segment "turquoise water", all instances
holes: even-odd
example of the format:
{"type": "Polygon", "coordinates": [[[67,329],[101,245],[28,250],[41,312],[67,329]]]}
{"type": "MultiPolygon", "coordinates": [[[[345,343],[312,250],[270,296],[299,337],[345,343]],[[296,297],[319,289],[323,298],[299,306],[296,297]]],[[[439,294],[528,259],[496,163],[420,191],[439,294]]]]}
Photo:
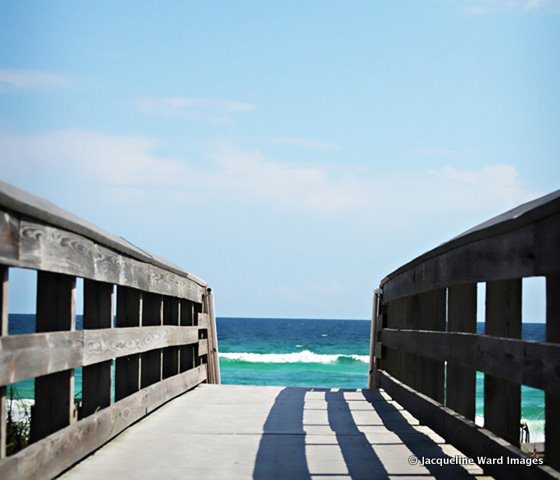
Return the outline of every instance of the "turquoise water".
{"type": "MultiPolygon", "coordinates": [[[[366,321],[343,320],[230,318],[218,318],[218,335],[222,383],[229,384],[355,388],[365,388],[367,384],[370,322],[366,321]]],[[[532,441],[542,441],[544,437],[544,396],[543,391],[522,386],[522,417],[528,422],[532,441]]],[[[34,331],[34,317],[30,315],[10,315],[10,334],[27,333],[34,331]]],[[[523,324],[523,337],[528,340],[545,340],[545,324],[523,324]]],[[[477,371],[477,386],[476,405],[477,423],[483,424],[483,374],[477,371]]],[[[33,398],[33,379],[15,384],[17,396],[21,398],[33,398]]],[[[77,398],[81,398],[81,369],[75,369],[75,389],[77,398]]],[[[484,326],[481,322],[478,326],[479,333],[483,333],[484,326]]],[[[78,318],[78,329],[81,325],[81,318],[78,318]]]]}

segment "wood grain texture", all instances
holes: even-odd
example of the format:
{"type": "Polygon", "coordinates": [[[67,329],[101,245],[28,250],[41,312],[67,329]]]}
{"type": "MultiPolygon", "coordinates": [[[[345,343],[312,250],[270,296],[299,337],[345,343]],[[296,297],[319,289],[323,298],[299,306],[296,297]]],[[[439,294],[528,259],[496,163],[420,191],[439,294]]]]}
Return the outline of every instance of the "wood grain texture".
{"type": "MultiPolygon", "coordinates": [[[[30,441],[35,442],[66,426],[73,420],[74,406],[74,370],[66,370],[35,378],[35,403],[32,410],[30,441]]],[[[36,332],[73,331],[76,325],[75,308],[75,295],[76,281],[75,277],[54,273],[39,271],[37,278],[36,332]]]]}
{"type": "Polygon", "coordinates": [[[95,246],[93,242],[78,235],[45,225],[27,220],[20,220],[20,261],[30,268],[69,275],[90,278],[94,278],[94,252],[95,246]]]}
{"type": "Polygon", "coordinates": [[[26,379],[83,366],[87,366],[140,353],[171,346],[198,344],[198,327],[156,326],[152,327],[131,327],[65,332],[56,332],[0,337],[0,385],[6,385],[26,379]]]}
{"type": "Polygon", "coordinates": [[[6,385],[27,379],[74,368],[82,364],[84,340],[82,331],[73,331],[71,332],[58,332],[9,336],[0,338],[0,385],[6,385]]]}
{"type": "MultiPolygon", "coordinates": [[[[515,383],[485,373],[484,384],[484,409],[485,427],[515,445],[519,445],[521,411],[521,387],[519,383],[515,383]]],[[[521,339],[521,279],[486,282],[486,291],[485,330],[488,335],[521,339]]]]}
{"type": "MultiPolygon", "coordinates": [[[[83,320],[85,348],[84,353],[88,350],[88,345],[94,344],[88,337],[89,330],[104,329],[111,329],[113,320],[114,302],[114,288],[112,284],[105,283],[84,279],[84,301],[83,320]]],[[[80,417],[84,417],[110,405],[111,401],[111,388],[112,382],[111,373],[112,361],[109,360],[92,365],[84,366],[82,373],[82,407],[80,411],[80,417]]]]}
{"type": "Polygon", "coordinates": [[[194,275],[184,271],[171,263],[157,256],[149,254],[135,246],[123,238],[112,235],[45,200],[16,188],[0,180],[0,207],[4,211],[9,211],[17,217],[24,217],[81,236],[122,255],[176,274],[200,286],[203,291],[208,284],[194,275]]]}
{"type": "MultiPolygon", "coordinates": [[[[471,368],[472,358],[466,366],[451,361],[447,362],[446,381],[446,406],[456,411],[470,420],[475,420],[476,373],[475,369],[471,368]]],[[[453,286],[448,289],[448,323],[447,328],[449,332],[465,332],[477,334],[477,285],[473,283],[453,286]]]]}
{"type": "MultiPolygon", "coordinates": [[[[406,409],[423,424],[428,426],[456,447],[465,455],[475,459],[479,456],[489,458],[502,458],[529,459],[529,455],[521,451],[517,447],[485,429],[477,426],[474,422],[449,409],[427,396],[415,390],[391,376],[386,371],[380,371],[381,386],[392,398],[406,409]]],[[[536,465],[529,466],[509,465],[504,461],[504,465],[484,465],[485,473],[500,478],[505,478],[514,480],[545,479],[560,479],[560,474],[549,467],[536,465]]]]}
{"type": "Polygon", "coordinates": [[[527,341],[466,333],[454,333],[385,329],[382,334],[383,345],[393,349],[411,353],[442,361],[447,361],[465,367],[469,367],[509,381],[560,394],[560,345],[551,343],[527,341]]]}
{"type": "MultiPolygon", "coordinates": [[[[138,391],[140,387],[140,354],[130,354],[117,359],[115,363],[115,398],[117,401],[138,391]]],[[[126,328],[140,327],[142,321],[142,307],[143,295],[141,291],[127,287],[117,286],[117,305],[116,326],[126,328]]],[[[115,349],[122,344],[115,343],[115,349]]]]}
{"type": "Polygon", "coordinates": [[[85,336],[84,343],[85,348],[84,359],[84,365],[88,365],[102,361],[157,349],[173,346],[192,344],[198,342],[196,327],[183,327],[166,325],[164,326],[134,327],[107,329],[83,332],[85,336]]]}
{"type": "MultiPolygon", "coordinates": [[[[140,381],[141,389],[161,380],[162,370],[162,349],[151,349],[141,354],[141,372],[140,381]]],[[[143,298],[142,325],[161,326],[163,321],[163,296],[145,292],[143,298]]]]}
{"type": "Polygon", "coordinates": [[[26,218],[21,220],[5,212],[0,211],[0,260],[9,265],[53,272],[76,276],[107,283],[140,289],[151,293],[169,295],[179,298],[184,298],[197,302],[201,301],[206,289],[190,277],[186,277],[153,265],[128,257],[95,242],[84,236],[43,223],[26,218]]]}
{"type": "Polygon", "coordinates": [[[19,246],[20,242],[19,225],[19,218],[8,212],[0,209],[0,263],[5,263],[9,264],[18,263],[19,257],[19,246]]]}
{"type": "Polygon", "coordinates": [[[206,377],[206,367],[202,366],[166,380],[138,392],[53,434],[10,457],[0,460],[0,478],[8,480],[17,480],[21,479],[36,480],[52,479],[90,453],[94,451],[129,426],[169,400],[201,383],[206,377]]]}
{"type": "MultiPolygon", "coordinates": [[[[546,391],[545,398],[545,462],[560,471],[560,391],[554,393],[546,391]]],[[[560,349],[560,271],[547,277],[546,282],[546,324],[547,342],[554,342],[560,349]]],[[[556,370],[560,370],[559,366],[556,370]]],[[[560,383],[560,378],[557,382],[560,383]]]]}

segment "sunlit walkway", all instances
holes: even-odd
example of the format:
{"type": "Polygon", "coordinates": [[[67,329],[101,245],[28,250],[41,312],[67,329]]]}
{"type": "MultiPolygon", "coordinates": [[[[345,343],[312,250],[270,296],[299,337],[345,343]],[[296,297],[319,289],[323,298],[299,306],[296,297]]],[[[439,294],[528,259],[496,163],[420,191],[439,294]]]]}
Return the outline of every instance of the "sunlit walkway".
{"type": "MultiPolygon", "coordinates": [[[[381,391],[213,385],[202,385],[170,402],[129,429],[64,475],[64,480],[133,479],[225,479],[240,478],[273,479],[321,479],[426,478],[472,478],[469,472],[458,466],[410,465],[409,456],[436,458],[452,457],[460,453],[427,427],[419,426],[417,421],[381,391]]],[[[479,467],[469,467],[471,474],[481,474],[479,467]]]]}

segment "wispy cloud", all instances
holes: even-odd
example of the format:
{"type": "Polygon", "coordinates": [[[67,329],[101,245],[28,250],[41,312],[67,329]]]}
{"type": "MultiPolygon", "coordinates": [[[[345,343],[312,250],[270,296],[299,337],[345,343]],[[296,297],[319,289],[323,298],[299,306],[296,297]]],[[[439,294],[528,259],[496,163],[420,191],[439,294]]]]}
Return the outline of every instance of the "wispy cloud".
{"type": "Polygon", "coordinates": [[[462,11],[468,14],[473,14],[477,15],[495,13],[509,11],[515,11],[541,13],[560,13],[560,0],[459,0],[462,11]]]}
{"type": "Polygon", "coordinates": [[[329,168],[322,166],[280,162],[267,157],[262,151],[245,149],[232,144],[221,144],[202,161],[164,157],[157,154],[159,142],[147,138],[122,136],[80,131],[64,131],[38,135],[20,135],[0,132],[0,142],[3,146],[0,168],[12,176],[63,179],[70,183],[85,183],[115,190],[135,191],[140,202],[150,202],[156,190],[158,201],[172,194],[175,203],[181,200],[222,205],[225,210],[233,203],[287,210],[297,214],[340,215],[358,215],[369,222],[383,218],[421,218],[450,214],[458,217],[464,212],[478,211],[487,212],[490,205],[493,212],[526,200],[535,195],[523,182],[512,165],[496,164],[468,170],[447,166],[429,170],[380,172],[372,168],[329,168]],[[140,194],[147,189],[146,197],[140,194]]]}
{"type": "Polygon", "coordinates": [[[226,100],[203,98],[192,98],[180,97],[148,98],[140,99],[136,103],[139,108],[144,112],[156,114],[168,117],[181,117],[196,120],[205,120],[220,123],[231,123],[233,119],[233,115],[254,110],[258,107],[254,104],[236,100],[226,100]]]}
{"type": "Polygon", "coordinates": [[[70,82],[69,78],[64,75],[35,70],[7,69],[0,69],[0,92],[10,90],[57,87],[62,87],[67,86],[70,82]]]}
{"type": "Polygon", "coordinates": [[[272,143],[282,145],[302,148],[323,151],[330,151],[339,149],[339,146],[337,144],[310,139],[298,137],[279,137],[272,139],[272,143]]]}

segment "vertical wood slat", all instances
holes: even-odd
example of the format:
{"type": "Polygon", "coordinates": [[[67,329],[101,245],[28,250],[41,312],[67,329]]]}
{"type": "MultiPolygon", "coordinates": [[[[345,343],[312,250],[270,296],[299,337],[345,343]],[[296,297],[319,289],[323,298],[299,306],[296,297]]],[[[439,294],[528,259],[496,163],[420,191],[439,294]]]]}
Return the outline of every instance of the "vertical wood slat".
{"type": "MultiPolygon", "coordinates": [[[[163,349],[162,363],[163,361],[162,370],[162,378],[167,378],[176,374],[179,373],[179,347],[168,347],[163,349]]],[[[179,325],[180,315],[180,303],[179,299],[172,297],[164,297],[163,304],[163,325],[179,325]]]]}
{"type": "MultiPolygon", "coordinates": [[[[422,359],[417,355],[403,352],[402,355],[401,365],[402,371],[402,381],[413,388],[418,389],[420,384],[421,374],[420,368],[422,359]]],[[[402,314],[402,328],[407,329],[418,329],[419,313],[419,295],[413,295],[401,299],[403,311],[402,314]]]]}
{"type": "MultiPolygon", "coordinates": [[[[386,309],[385,328],[404,328],[404,317],[405,313],[404,308],[404,303],[405,299],[399,299],[393,300],[385,305],[386,309]]],[[[384,369],[394,377],[404,382],[403,378],[402,363],[403,353],[397,350],[385,347],[383,347],[384,365],[384,369]]]]}
{"type": "MultiPolygon", "coordinates": [[[[446,406],[474,421],[475,417],[476,397],[476,370],[448,362],[446,377],[446,406]]],[[[451,286],[448,290],[448,332],[456,332],[477,333],[477,287],[476,283],[451,286]]]]}
{"type": "MultiPolygon", "coordinates": [[[[179,360],[180,362],[179,367],[181,373],[194,368],[195,364],[195,352],[194,345],[187,345],[179,347],[179,360]]],[[[182,299],[180,302],[180,326],[194,326],[194,311],[193,302],[182,299]]]]}
{"type": "MultiPolygon", "coordinates": [[[[140,383],[140,354],[134,354],[115,359],[115,400],[117,401],[138,391],[140,383]]],[[[136,327],[142,325],[142,306],[143,296],[141,291],[127,287],[117,286],[117,304],[116,327],[136,327]]]]}
{"type": "MultiPolygon", "coordinates": [[[[521,414],[521,386],[485,373],[484,384],[484,415],[486,428],[515,445],[519,445],[519,438],[521,414]]],[[[486,328],[485,334],[495,336],[521,339],[521,306],[522,284],[521,279],[512,279],[487,282],[486,287],[486,316],[485,320],[486,328]]]]}
{"type": "MultiPolygon", "coordinates": [[[[82,408],[80,414],[80,418],[93,414],[98,410],[109,406],[111,402],[111,369],[112,361],[111,360],[83,367],[82,376],[82,408]]],[[[84,279],[84,300],[83,329],[90,329],[110,328],[112,324],[114,295],[114,288],[112,284],[105,283],[84,279]]]]}
{"type": "MultiPolygon", "coordinates": [[[[560,395],[545,393],[545,463],[560,471],[560,395]]],[[[552,275],[549,275],[546,279],[546,342],[560,343],[560,272],[556,272],[552,275]]]]}
{"type": "MultiPolygon", "coordinates": [[[[30,441],[35,442],[70,424],[73,420],[74,400],[74,374],[72,369],[35,378],[35,403],[32,410],[30,441]]],[[[54,273],[39,271],[37,279],[36,329],[38,333],[53,331],[70,331],[75,330],[75,299],[76,277],[54,273]]]]}
{"type": "MultiPolygon", "coordinates": [[[[140,387],[144,388],[161,380],[162,372],[162,349],[157,349],[141,353],[141,364],[140,387]]],[[[162,325],[163,319],[163,296],[151,293],[144,293],[142,313],[142,326],[155,326],[162,325]]]]}
{"type": "Polygon", "coordinates": [[[217,328],[215,312],[215,307],[213,291],[209,288],[207,289],[208,295],[207,299],[208,303],[209,322],[211,337],[211,342],[210,354],[213,360],[213,383],[218,384],[222,383],[221,382],[220,368],[219,359],[218,340],[217,335],[217,328]]]}
{"type": "MultiPolygon", "coordinates": [[[[4,336],[8,335],[8,294],[9,268],[5,266],[0,265],[0,336],[4,336]]],[[[0,386],[0,458],[4,458],[6,455],[6,437],[7,431],[6,427],[7,417],[7,407],[6,400],[7,386],[0,386]]]]}
{"type": "MultiPolygon", "coordinates": [[[[442,288],[418,294],[418,319],[415,323],[413,328],[418,329],[440,331],[444,331],[446,326],[446,289],[442,288]]],[[[426,358],[419,357],[417,364],[418,373],[416,383],[416,389],[443,404],[444,402],[444,362],[426,358]]]]}
{"type": "Polygon", "coordinates": [[[215,370],[214,359],[212,353],[212,329],[210,315],[210,293],[208,289],[203,298],[203,310],[208,316],[207,328],[206,332],[207,344],[207,353],[206,357],[207,369],[207,383],[215,383],[215,370]]]}
{"type": "MultiPolygon", "coordinates": [[[[202,312],[202,304],[194,302],[193,305],[193,315],[194,325],[198,325],[198,314],[202,312]]],[[[194,361],[194,365],[197,366],[201,365],[202,359],[198,354],[198,344],[196,344],[193,349],[194,361]]],[[[205,330],[199,330],[199,339],[207,338],[205,336],[205,330]]]]}
{"type": "Polygon", "coordinates": [[[372,295],[372,312],[370,328],[370,348],[369,352],[370,356],[369,360],[368,383],[368,389],[377,388],[376,377],[376,370],[381,368],[381,361],[377,358],[377,346],[379,341],[380,331],[382,327],[378,321],[379,316],[380,298],[381,290],[375,290],[372,295]]]}

